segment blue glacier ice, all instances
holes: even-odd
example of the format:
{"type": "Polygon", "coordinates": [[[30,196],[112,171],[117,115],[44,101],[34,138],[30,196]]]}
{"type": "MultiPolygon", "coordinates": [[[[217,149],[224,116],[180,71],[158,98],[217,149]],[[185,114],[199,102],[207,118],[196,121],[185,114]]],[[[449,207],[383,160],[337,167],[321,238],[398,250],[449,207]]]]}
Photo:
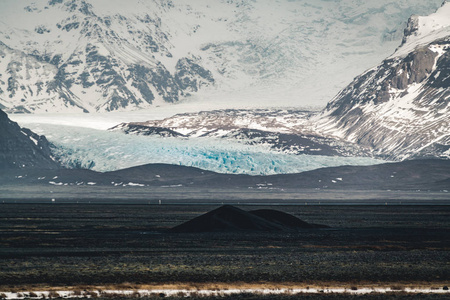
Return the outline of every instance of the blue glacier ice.
{"type": "Polygon", "coordinates": [[[155,137],[132,135],[127,135],[120,132],[113,132],[79,127],[44,124],[26,124],[29,128],[40,134],[45,134],[49,141],[55,145],[54,154],[68,167],[81,167],[103,172],[152,163],[163,163],[196,167],[221,173],[228,173],[258,175],[266,175],[301,172],[326,167],[345,165],[371,165],[384,162],[376,159],[361,157],[337,157],[306,155],[295,155],[271,151],[267,146],[251,146],[232,141],[213,138],[194,138],[188,139],[155,137]]]}

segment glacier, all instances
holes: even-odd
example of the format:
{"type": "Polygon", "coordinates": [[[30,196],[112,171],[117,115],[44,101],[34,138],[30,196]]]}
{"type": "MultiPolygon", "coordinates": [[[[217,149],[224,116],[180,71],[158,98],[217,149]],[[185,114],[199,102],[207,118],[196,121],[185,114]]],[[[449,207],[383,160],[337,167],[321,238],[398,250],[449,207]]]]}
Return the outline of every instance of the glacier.
{"type": "Polygon", "coordinates": [[[206,170],[223,173],[258,175],[269,175],[302,172],[319,168],[346,165],[371,165],[381,163],[385,161],[364,157],[339,157],[308,155],[297,155],[275,152],[263,145],[246,145],[236,142],[211,138],[194,138],[188,139],[153,137],[134,135],[126,135],[122,133],[72,126],[64,126],[52,124],[28,123],[27,127],[39,134],[44,134],[54,146],[54,155],[67,167],[80,167],[103,172],[116,170],[151,163],[162,163],[197,167],[206,170]]]}

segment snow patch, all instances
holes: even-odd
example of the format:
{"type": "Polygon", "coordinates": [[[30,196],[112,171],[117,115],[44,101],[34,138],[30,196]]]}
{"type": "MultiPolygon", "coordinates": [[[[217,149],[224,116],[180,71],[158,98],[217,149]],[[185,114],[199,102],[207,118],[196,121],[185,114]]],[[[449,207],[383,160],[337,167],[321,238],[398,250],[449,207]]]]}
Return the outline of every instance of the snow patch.
{"type": "Polygon", "coordinates": [[[64,185],[64,183],[60,182],[49,181],[49,184],[53,185],[60,186],[64,185]]]}
{"type": "Polygon", "coordinates": [[[129,183],[122,185],[125,186],[132,186],[143,187],[146,185],[144,184],[129,182],[129,183]]]}

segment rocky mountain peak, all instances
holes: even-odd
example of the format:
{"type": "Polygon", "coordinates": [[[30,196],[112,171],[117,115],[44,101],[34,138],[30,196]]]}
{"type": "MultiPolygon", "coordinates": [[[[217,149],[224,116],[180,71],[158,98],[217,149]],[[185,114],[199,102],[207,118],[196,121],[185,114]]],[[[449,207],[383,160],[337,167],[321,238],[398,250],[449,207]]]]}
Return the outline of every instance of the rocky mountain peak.
{"type": "Polygon", "coordinates": [[[450,35],[450,2],[444,1],[439,9],[434,13],[427,16],[420,16],[414,15],[409,18],[406,28],[405,28],[402,42],[399,48],[395,52],[392,56],[403,56],[413,51],[415,48],[422,47],[432,42],[446,37],[450,35]]]}
{"type": "Polygon", "coordinates": [[[318,121],[318,130],[373,149],[376,154],[385,156],[391,159],[399,159],[433,157],[450,157],[450,21],[450,3],[445,2],[437,12],[425,17],[412,17],[409,22],[402,45],[395,53],[380,64],[357,77],[329,103],[318,121]]]}
{"type": "Polygon", "coordinates": [[[419,16],[417,15],[412,15],[408,20],[406,27],[404,30],[404,34],[401,45],[405,44],[410,36],[416,35],[419,28],[419,16]]]}

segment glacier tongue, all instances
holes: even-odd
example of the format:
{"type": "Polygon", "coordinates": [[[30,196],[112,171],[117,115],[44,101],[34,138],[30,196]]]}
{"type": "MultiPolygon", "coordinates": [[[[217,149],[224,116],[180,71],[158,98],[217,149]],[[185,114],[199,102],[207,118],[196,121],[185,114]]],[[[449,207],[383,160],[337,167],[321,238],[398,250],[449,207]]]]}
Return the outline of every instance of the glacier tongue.
{"type": "Polygon", "coordinates": [[[103,131],[77,127],[42,124],[26,124],[40,134],[45,134],[50,142],[55,145],[54,153],[67,167],[79,167],[88,168],[98,171],[110,171],[150,163],[162,163],[191,166],[221,173],[228,173],[258,175],[265,175],[301,172],[318,168],[343,165],[370,165],[380,163],[384,161],[369,158],[353,157],[334,157],[326,156],[294,155],[274,152],[264,146],[250,146],[226,140],[218,140],[214,138],[190,139],[151,137],[146,136],[126,135],[120,132],[103,131]]]}

